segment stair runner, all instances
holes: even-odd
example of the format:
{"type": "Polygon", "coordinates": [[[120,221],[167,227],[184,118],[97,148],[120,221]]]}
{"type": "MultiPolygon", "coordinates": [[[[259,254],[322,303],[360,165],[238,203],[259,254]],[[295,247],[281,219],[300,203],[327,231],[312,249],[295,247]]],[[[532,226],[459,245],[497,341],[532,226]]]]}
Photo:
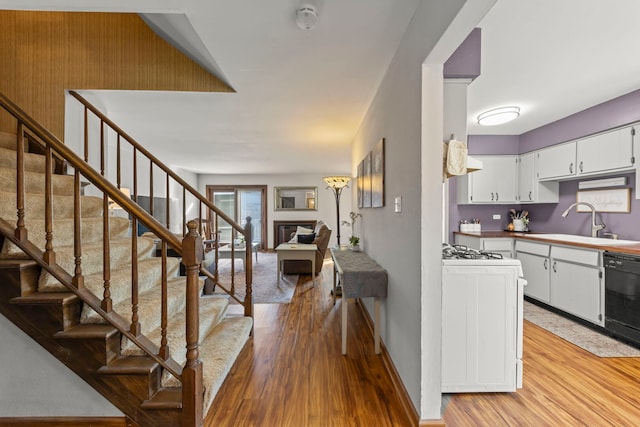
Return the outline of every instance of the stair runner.
{"type": "MultiPolygon", "coordinates": [[[[248,338],[252,325],[251,317],[232,316],[227,313],[228,297],[208,296],[200,298],[200,358],[203,362],[204,414],[209,409],[218,390],[248,338]]],[[[143,334],[156,343],[160,343],[161,258],[155,256],[155,244],[152,239],[138,237],[139,317],[143,334]]],[[[114,310],[124,318],[131,318],[131,239],[129,235],[129,218],[109,217],[110,231],[111,296],[114,310]]],[[[103,293],[102,197],[83,196],[81,201],[82,213],[82,268],[86,288],[102,299],[103,293]]],[[[53,243],[57,263],[72,275],[75,267],[73,240],[73,176],[53,175],[53,216],[54,220],[53,243]]],[[[25,152],[25,206],[25,218],[31,242],[44,251],[45,240],[44,201],[44,180],[45,158],[41,155],[25,152]]],[[[186,360],[185,333],[185,277],[179,276],[179,259],[167,257],[168,295],[168,320],[167,335],[172,357],[182,366],[186,360]]],[[[0,217],[11,224],[16,223],[16,136],[0,132],[0,217]]],[[[38,292],[69,292],[66,288],[43,269],[38,282],[38,292]]],[[[0,254],[0,259],[28,258],[22,251],[6,239],[0,254]]],[[[102,318],[85,304],[79,320],[81,324],[105,323],[102,318]]],[[[121,345],[121,356],[143,356],[140,349],[123,337],[121,345]]],[[[161,381],[163,387],[178,387],[181,383],[166,371],[161,381]]]]}

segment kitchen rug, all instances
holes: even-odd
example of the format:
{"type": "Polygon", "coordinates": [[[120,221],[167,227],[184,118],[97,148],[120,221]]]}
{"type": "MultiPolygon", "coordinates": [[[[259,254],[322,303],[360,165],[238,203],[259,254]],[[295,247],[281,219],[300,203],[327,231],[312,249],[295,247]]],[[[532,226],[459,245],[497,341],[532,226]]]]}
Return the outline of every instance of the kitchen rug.
{"type": "Polygon", "coordinates": [[[525,300],[524,305],[524,319],[582,348],[599,357],[640,357],[640,350],[608,336],[529,302],[525,300]]]}

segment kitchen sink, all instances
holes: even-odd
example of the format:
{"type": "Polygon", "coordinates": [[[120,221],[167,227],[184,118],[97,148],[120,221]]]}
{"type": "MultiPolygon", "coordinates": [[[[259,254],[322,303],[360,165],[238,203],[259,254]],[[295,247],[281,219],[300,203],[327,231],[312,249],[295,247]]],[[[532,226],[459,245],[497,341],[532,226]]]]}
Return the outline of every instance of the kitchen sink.
{"type": "Polygon", "coordinates": [[[526,237],[554,240],[561,242],[563,241],[573,243],[579,243],[595,245],[610,246],[640,244],[638,241],[624,240],[619,240],[604,238],[592,237],[579,235],[559,234],[531,234],[526,237]]]}

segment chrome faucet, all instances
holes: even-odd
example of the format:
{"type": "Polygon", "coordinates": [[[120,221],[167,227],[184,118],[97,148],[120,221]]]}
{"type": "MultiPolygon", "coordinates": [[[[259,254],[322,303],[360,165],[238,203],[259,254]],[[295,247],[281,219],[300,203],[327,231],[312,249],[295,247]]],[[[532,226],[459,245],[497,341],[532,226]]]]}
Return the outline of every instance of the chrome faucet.
{"type": "Polygon", "coordinates": [[[583,205],[589,207],[591,210],[592,215],[591,232],[591,237],[598,237],[598,231],[604,229],[606,226],[601,219],[600,224],[596,224],[596,209],[592,204],[584,202],[576,202],[571,205],[562,213],[562,217],[566,217],[572,208],[578,205],[583,205]]]}

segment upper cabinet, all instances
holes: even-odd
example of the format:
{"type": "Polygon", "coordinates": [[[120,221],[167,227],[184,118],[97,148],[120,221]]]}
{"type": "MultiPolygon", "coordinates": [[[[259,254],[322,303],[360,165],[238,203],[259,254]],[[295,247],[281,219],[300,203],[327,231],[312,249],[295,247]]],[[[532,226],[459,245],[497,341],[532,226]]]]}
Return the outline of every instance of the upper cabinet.
{"type": "Polygon", "coordinates": [[[538,179],[538,161],[536,153],[527,153],[529,154],[520,155],[518,161],[518,201],[523,204],[532,203],[557,203],[559,199],[559,183],[556,181],[540,182],[538,179]]]}
{"type": "Polygon", "coordinates": [[[462,204],[478,203],[487,204],[504,204],[517,202],[518,178],[517,160],[519,156],[507,155],[497,155],[495,156],[473,156],[483,162],[483,170],[457,177],[457,203],[462,204]]]}
{"type": "Polygon", "coordinates": [[[576,141],[568,143],[556,145],[537,151],[538,173],[538,177],[540,180],[569,178],[576,175],[576,141]]]}
{"type": "Polygon", "coordinates": [[[592,136],[577,141],[577,173],[580,175],[622,170],[632,168],[634,164],[633,141],[634,128],[628,127],[592,136]]]}
{"type": "Polygon", "coordinates": [[[634,129],[630,127],[625,127],[564,144],[557,145],[540,150],[537,155],[538,165],[538,179],[543,180],[559,180],[585,176],[592,176],[633,170],[635,161],[633,143],[634,129]]]}

